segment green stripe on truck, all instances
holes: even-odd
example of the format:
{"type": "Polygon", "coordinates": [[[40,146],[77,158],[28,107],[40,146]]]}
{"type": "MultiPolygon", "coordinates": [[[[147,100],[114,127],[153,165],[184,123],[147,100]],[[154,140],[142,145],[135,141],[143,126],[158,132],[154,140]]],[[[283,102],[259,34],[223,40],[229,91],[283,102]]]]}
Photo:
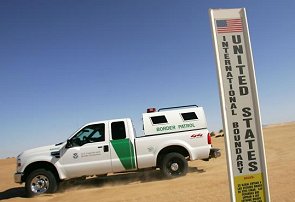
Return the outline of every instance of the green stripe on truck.
{"type": "Polygon", "coordinates": [[[132,143],[130,139],[122,139],[118,140],[111,140],[111,143],[114,149],[122,164],[125,169],[128,170],[135,169],[135,159],[134,148],[132,143]]]}

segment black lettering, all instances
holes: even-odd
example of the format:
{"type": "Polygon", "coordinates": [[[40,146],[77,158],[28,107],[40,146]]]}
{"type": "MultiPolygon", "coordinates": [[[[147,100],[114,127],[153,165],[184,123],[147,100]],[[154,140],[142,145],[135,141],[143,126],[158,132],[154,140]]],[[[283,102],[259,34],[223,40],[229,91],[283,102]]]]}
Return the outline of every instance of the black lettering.
{"type": "Polygon", "coordinates": [[[235,142],[235,147],[241,147],[241,145],[242,147],[241,142],[235,142]]]}
{"type": "Polygon", "coordinates": [[[226,41],[226,37],[224,35],[223,37],[223,41],[226,41]]]}
{"type": "Polygon", "coordinates": [[[228,43],[229,42],[226,41],[222,42],[222,47],[228,47],[228,43]]]}
{"type": "MultiPolygon", "coordinates": [[[[237,107],[235,103],[232,103],[231,105],[231,109],[235,109],[233,108],[237,109],[237,107]]],[[[231,96],[230,98],[232,98],[231,96]]],[[[235,98],[234,96],[233,98],[235,98]]]]}
{"type": "Polygon", "coordinates": [[[224,55],[224,59],[230,59],[229,56],[229,54],[227,53],[225,54],[224,55]]]}
{"type": "Polygon", "coordinates": [[[231,77],[232,79],[233,76],[231,72],[230,71],[226,73],[228,74],[226,76],[227,78],[231,77]]]}
{"type": "Polygon", "coordinates": [[[242,59],[241,55],[237,55],[238,63],[239,64],[241,65],[242,63],[242,59]]]}
{"type": "Polygon", "coordinates": [[[245,66],[246,65],[237,65],[236,68],[239,68],[239,72],[240,74],[244,74],[243,69],[245,66]]]}
{"type": "Polygon", "coordinates": [[[232,91],[233,87],[233,86],[230,82],[229,86],[232,91]]]}
{"type": "Polygon", "coordinates": [[[255,138],[255,137],[251,129],[247,129],[246,132],[245,139],[254,138],[255,138]]]}
{"type": "MultiPolygon", "coordinates": [[[[236,97],[229,97],[229,99],[230,103],[235,102],[236,102],[236,97]]],[[[236,106],[235,108],[237,108],[236,106]]],[[[231,107],[231,109],[232,109],[232,108],[231,107]]]]}
{"type": "Polygon", "coordinates": [[[243,159],[241,155],[237,155],[236,161],[237,160],[238,162],[238,160],[242,161],[243,159]]]}
{"type": "Polygon", "coordinates": [[[247,152],[248,158],[249,161],[254,160],[256,160],[255,153],[255,151],[253,150],[251,151],[249,151],[247,152]]]}
{"type": "Polygon", "coordinates": [[[227,78],[229,82],[230,85],[232,83],[232,79],[234,78],[227,78]]]}
{"type": "Polygon", "coordinates": [[[235,91],[234,90],[230,90],[229,93],[230,96],[235,96],[235,91]]]}
{"type": "Polygon", "coordinates": [[[242,149],[240,148],[236,148],[236,154],[241,154],[242,153],[242,149]]]}
{"type": "Polygon", "coordinates": [[[225,53],[228,53],[228,50],[227,52],[228,48],[223,48],[225,53]]]}
{"type": "Polygon", "coordinates": [[[225,61],[225,65],[231,65],[231,61],[229,60],[223,60],[225,61]]]}
{"type": "Polygon", "coordinates": [[[248,87],[246,86],[241,86],[240,85],[239,90],[241,96],[248,95],[249,93],[248,87]]]}
{"type": "Polygon", "coordinates": [[[249,162],[249,164],[248,164],[250,168],[249,167],[249,171],[252,171],[253,172],[258,170],[257,163],[258,162],[252,161],[254,162],[249,162]]]}
{"type": "Polygon", "coordinates": [[[242,120],[245,121],[246,121],[246,127],[249,128],[250,128],[250,121],[253,119],[251,118],[246,118],[242,120]]]}
{"type": "Polygon", "coordinates": [[[242,161],[238,161],[237,163],[237,167],[243,167],[243,162],[242,161]]]}
{"type": "Polygon", "coordinates": [[[230,66],[225,66],[226,71],[232,71],[232,67],[230,66]]]}
{"type": "Polygon", "coordinates": [[[238,76],[239,84],[240,85],[246,85],[247,83],[245,78],[247,77],[245,76],[241,75],[243,76],[238,76]]]}
{"type": "Polygon", "coordinates": [[[240,139],[240,135],[235,135],[234,138],[235,141],[240,141],[241,137],[240,139]]]}
{"type": "Polygon", "coordinates": [[[234,109],[231,110],[232,114],[233,115],[237,115],[237,114],[234,109]]]}
{"type": "Polygon", "coordinates": [[[241,35],[233,35],[232,38],[233,43],[236,44],[240,44],[241,42],[241,35]]]}
{"type": "Polygon", "coordinates": [[[233,46],[234,54],[243,54],[243,46],[241,45],[235,45],[233,46]]]}
{"type": "Polygon", "coordinates": [[[239,167],[241,168],[238,168],[239,172],[242,173],[243,167],[239,167]]]}
{"type": "Polygon", "coordinates": [[[247,141],[244,141],[248,143],[248,147],[249,149],[253,149],[253,142],[256,140],[254,139],[250,140],[245,140],[247,141]]]}
{"type": "Polygon", "coordinates": [[[245,113],[243,113],[243,117],[250,117],[251,115],[251,108],[250,107],[246,107],[241,110],[245,113]]]}

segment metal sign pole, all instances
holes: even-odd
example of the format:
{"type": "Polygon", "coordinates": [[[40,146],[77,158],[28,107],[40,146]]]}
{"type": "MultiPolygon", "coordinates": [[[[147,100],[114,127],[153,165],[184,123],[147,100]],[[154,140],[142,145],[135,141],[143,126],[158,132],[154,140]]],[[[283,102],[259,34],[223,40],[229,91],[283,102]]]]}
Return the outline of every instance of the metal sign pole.
{"type": "Polygon", "coordinates": [[[259,105],[256,82],[252,53],[245,8],[240,8],[236,9],[209,9],[215,52],[221,105],[227,157],[228,172],[231,194],[231,201],[270,201],[264,145],[259,105]]]}

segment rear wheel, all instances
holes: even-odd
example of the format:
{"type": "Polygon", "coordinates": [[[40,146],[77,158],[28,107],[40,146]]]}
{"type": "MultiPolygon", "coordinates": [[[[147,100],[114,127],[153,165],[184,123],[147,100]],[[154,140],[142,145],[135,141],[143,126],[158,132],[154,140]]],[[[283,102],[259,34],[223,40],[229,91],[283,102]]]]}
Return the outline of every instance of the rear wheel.
{"type": "Polygon", "coordinates": [[[28,197],[32,197],[38,195],[46,193],[53,193],[57,191],[58,185],[57,181],[55,177],[52,172],[49,171],[44,169],[38,169],[29,174],[29,175],[26,180],[25,186],[26,192],[28,197]]]}
{"type": "Polygon", "coordinates": [[[183,155],[173,152],[175,153],[169,153],[164,156],[161,163],[160,167],[161,171],[165,177],[169,178],[173,178],[186,175],[188,171],[188,163],[186,159],[185,159],[183,155]]]}

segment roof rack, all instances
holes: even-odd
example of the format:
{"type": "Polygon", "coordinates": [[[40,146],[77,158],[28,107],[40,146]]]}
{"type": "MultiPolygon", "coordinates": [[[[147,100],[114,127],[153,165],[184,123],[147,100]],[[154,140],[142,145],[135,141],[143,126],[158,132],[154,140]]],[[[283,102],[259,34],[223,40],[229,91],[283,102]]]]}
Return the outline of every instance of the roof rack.
{"type": "Polygon", "coordinates": [[[187,105],[183,106],[172,107],[164,108],[160,108],[158,111],[158,112],[166,110],[176,109],[181,108],[197,107],[199,106],[196,105],[187,105]]]}

